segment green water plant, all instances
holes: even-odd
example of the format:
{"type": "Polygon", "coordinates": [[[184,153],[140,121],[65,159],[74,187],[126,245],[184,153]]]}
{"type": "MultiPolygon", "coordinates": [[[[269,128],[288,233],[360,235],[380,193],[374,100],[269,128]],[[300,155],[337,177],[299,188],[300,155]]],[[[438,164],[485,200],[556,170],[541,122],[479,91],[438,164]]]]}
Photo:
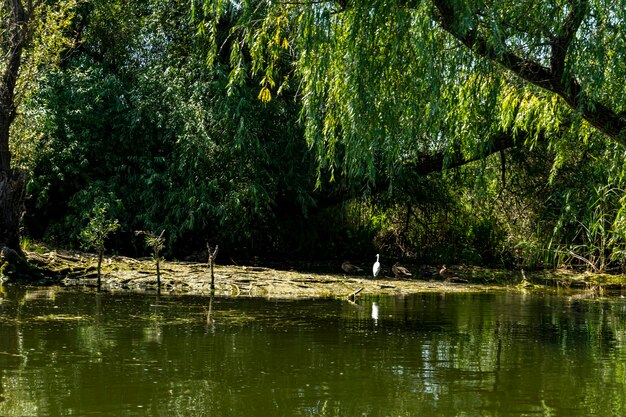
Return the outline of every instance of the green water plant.
{"type": "Polygon", "coordinates": [[[160,258],[161,260],[160,252],[164,249],[165,245],[165,240],[164,236],[165,230],[164,228],[159,235],[151,231],[135,231],[136,235],[145,235],[145,244],[152,249],[153,253],[153,259],[156,265],[157,281],[157,287],[160,291],[160,258]]]}
{"type": "Polygon", "coordinates": [[[108,203],[98,202],[93,207],[88,224],[80,233],[83,248],[87,250],[96,249],[98,257],[97,274],[97,284],[99,289],[101,282],[101,267],[105,246],[105,242],[108,236],[119,228],[119,223],[117,219],[110,219],[107,215],[107,211],[109,207],[108,203]]]}

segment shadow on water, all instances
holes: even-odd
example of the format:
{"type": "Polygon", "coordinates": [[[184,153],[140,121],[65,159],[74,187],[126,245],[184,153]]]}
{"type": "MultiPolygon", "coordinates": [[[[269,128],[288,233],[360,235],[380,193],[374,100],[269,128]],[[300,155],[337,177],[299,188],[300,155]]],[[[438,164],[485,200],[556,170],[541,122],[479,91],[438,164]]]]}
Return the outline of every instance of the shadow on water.
{"type": "Polygon", "coordinates": [[[625,415],[626,303],[621,299],[594,301],[542,294],[420,294],[415,296],[363,298],[354,303],[340,300],[276,301],[214,297],[119,294],[6,287],[0,303],[0,416],[27,415],[53,416],[98,414],[118,416],[155,415],[267,416],[274,415],[331,416],[504,415],[625,415]]]}

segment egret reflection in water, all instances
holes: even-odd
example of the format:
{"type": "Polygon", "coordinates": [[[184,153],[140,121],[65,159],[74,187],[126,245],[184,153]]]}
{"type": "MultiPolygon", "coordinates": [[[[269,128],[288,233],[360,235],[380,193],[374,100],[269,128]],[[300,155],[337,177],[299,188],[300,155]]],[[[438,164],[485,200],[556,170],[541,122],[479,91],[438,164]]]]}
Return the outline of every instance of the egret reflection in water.
{"type": "Polygon", "coordinates": [[[374,321],[378,321],[379,315],[379,307],[377,303],[373,301],[372,305],[372,309],[371,316],[374,321]]]}

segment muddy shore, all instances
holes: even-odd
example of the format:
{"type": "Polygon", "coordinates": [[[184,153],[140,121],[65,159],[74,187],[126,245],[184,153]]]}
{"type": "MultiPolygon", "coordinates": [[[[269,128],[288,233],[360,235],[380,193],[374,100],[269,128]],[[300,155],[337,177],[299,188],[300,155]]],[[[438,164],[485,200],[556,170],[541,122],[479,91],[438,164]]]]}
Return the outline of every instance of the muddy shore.
{"type": "MultiPolygon", "coordinates": [[[[364,272],[358,275],[345,275],[337,264],[335,273],[331,265],[326,271],[310,272],[312,268],[308,265],[303,268],[293,267],[275,268],[253,265],[222,265],[218,263],[214,268],[214,294],[221,296],[240,296],[274,298],[344,298],[377,295],[404,295],[427,292],[464,292],[556,290],[577,292],[591,296],[603,295],[607,292],[621,292],[626,290],[626,277],[622,275],[608,275],[577,273],[568,270],[528,272],[459,266],[450,267],[458,281],[446,282],[437,275],[437,266],[412,266],[413,277],[396,279],[383,264],[382,276],[375,279],[364,272]]],[[[53,278],[37,284],[50,284],[79,287],[95,287],[97,280],[97,257],[90,253],[50,250],[27,253],[29,261],[48,271],[53,278]]],[[[156,292],[158,287],[155,264],[152,259],[139,259],[117,256],[109,256],[104,258],[101,274],[101,290],[110,291],[156,292]]],[[[211,291],[211,275],[207,263],[173,261],[160,261],[161,280],[160,293],[209,295],[211,291]]]]}

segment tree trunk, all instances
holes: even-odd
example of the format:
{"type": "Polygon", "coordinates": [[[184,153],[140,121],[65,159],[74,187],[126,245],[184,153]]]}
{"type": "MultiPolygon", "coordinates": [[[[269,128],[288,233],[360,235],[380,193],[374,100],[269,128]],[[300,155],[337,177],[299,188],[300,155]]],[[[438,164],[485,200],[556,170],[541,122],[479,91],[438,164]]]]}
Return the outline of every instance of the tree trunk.
{"type": "Polygon", "coordinates": [[[26,176],[25,172],[15,169],[10,177],[4,172],[0,172],[0,275],[4,274],[8,276],[23,273],[27,268],[25,257],[20,244],[20,223],[24,210],[24,206],[26,183],[26,176]]]}
{"type": "Polygon", "coordinates": [[[27,38],[28,20],[21,0],[13,0],[6,3],[8,20],[7,25],[8,30],[7,43],[8,48],[5,52],[0,87],[0,264],[1,270],[6,276],[10,271],[17,272],[22,264],[26,265],[25,257],[20,245],[20,223],[24,210],[24,204],[27,173],[11,168],[11,155],[9,145],[10,127],[15,117],[16,106],[15,101],[15,89],[22,60],[22,52],[27,38]]]}
{"type": "Polygon", "coordinates": [[[14,170],[12,176],[8,177],[5,172],[0,172],[0,244],[9,248],[15,251],[22,257],[24,257],[20,244],[20,223],[24,210],[24,205],[26,185],[26,173],[19,170],[14,170]]]}

